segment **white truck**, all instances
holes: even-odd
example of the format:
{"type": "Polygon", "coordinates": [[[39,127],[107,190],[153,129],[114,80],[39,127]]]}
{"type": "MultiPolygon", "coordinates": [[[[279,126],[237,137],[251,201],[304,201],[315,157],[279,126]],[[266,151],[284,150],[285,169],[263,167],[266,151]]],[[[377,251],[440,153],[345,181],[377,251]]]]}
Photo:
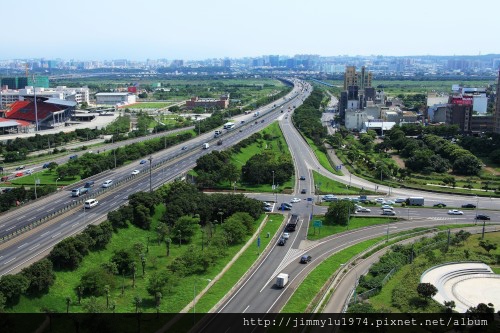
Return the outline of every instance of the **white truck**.
{"type": "Polygon", "coordinates": [[[203,143],[202,149],[208,149],[209,147],[209,143],[203,143]]]}
{"type": "Polygon", "coordinates": [[[288,282],[289,278],[289,274],[285,273],[279,273],[276,280],[276,284],[278,288],[284,288],[285,286],[288,282]]]}

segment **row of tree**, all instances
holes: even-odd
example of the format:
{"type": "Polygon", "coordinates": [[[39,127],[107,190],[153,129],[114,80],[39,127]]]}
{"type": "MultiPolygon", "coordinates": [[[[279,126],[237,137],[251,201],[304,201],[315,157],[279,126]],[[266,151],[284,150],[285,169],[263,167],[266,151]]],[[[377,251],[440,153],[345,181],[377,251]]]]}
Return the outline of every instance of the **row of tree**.
{"type": "Polygon", "coordinates": [[[324,96],[322,91],[318,89],[314,89],[311,93],[309,97],[305,99],[302,105],[295,109],[292,118],[295,126],[307,137],[313,140],[314,144],[321,149],[323,149],[323,141],[327,135],[327,130],[321,122],[322,111],[320,109],[324,96]]]}

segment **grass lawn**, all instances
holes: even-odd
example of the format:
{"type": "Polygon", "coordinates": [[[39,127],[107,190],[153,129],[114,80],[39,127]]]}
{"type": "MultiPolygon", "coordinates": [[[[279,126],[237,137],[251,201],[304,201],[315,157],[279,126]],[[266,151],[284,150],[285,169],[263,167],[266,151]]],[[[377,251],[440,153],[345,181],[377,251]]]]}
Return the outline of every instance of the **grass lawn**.
{"type": "Polygon", "coordinates": [[[75,183],[80,181],[81,177],[78,175],[71,178],[70,177],[62,179],[56,180],[58,179],[57,175],[55,171],[51,172],[46,169],[46,170],[39,172],[34,173],[31,175],[24,176],[19,178],[12,179],[10,182],[14,185],[24,185],[28,187],[34,186],[35,182],[35,179],[39,179],[39,184],[48,185],[55,185],[57,180],[57,186],[63,186],[75,183]]]}
{"type": "MultiPolygon", "coordinates": [[[[133,303],[134,296],[142,297],[141,311],[145,312],[156,312],[153,297],[147,293],[148,276],[154,272],[165,272],[165,267],[184,252],[192,245],[196,248],[201,248],[202,244],[201,232],[195,234],[189,245],[172,243],[170,247],[170,256],[166,257],[166,247],[164,243],[158,245],[155,226],[165,210],[164,206],[159,205],[156,210],[150,232],[142,230],[131,225],[127,228],[119,230],[112,238],[106,249],[101,251],[91,252],[85,257],[79,268],[73,271],[57,271],[55,283],[50,289],[48,293],[40,297],[30,297],[22,296],[19,303],[13,308],[6,308],[6,312],[27,313],[40,312],[40,308],[47,308],[57,312],[66,312],[66,296],[73,298],[69,311],[75,313],[84,312],[83,304],[89,300],[83,297],[82,306],[78,304],[76,289],[80,282],[80,277],[87,271],[109,261],[116,250],[132,248],[134,244],[141,243],[145,246],[149,244],[146,256],[146,263],[145,276],[142,275],[142,270],[139,255],[136,260],[137,270],[136,286],[132,287],[132,276],[115,276],[114,284],[111,288],[110,301],[116,302],[116,313],[136,312],[133,303]],[[124,293],[120,292],[124,286],[124,293]]],[[[213,279],[241,248],[243,243],[228,247],[226,257],[207,269],[203,274],[191,275],[175,279],[166,289],[160,308],[161,313],[177,313],[191,301],[193,296],[193,286],[198,285],[200,292],[205,286],[209,279],[213,279]]],[[[208,309],[214,301],[219,299],[228,291],[210,292],[205,305],[208,309]]],[[[264,229],[266,233],[276,231],[280,221],[279,217],[273,217],[273,221],[264,229]]],[[[249,252],[243,257],[256,259],[255,248],[250,247],[249,252]]],[[[103,296],[98,296],[97,303],[105,305],[107,299],[103,296]]],[[[232,268],[244,272],[247,268],[240,268],[240,264],[236,264],[232,268]]],[[[265,246],[269,240],[263,236],[261,246],[265,246]]],[[[254,223],[256,227],[262,222],[264,215],[254,223]]],[[[248,235],[244,241],[252,237],[248,235]]],[[[232,273],[234,279],[238,277],[232,273]]]]}
{"type": "MultiPolygon", "coordinates": [[[[242,148],[240,153],[232,155],[231,159],[233,164],[235,164],[240,172],[243,165],[254,155],[259,154],[268,150],[272,150],[279,153],[283,156],[287,156],[291,158],[291,155],[278,123],[273,121],[271,124],[261,131],[262,135],[270,134],[271,140],[267,140],[261,139],[244,148],[242,148]]],[[[272,192],[273,190],[271,184],[248,185],[246,184],[237,183],[236,186],[239,189],[243,189],[248,191],[267,192],[272,192]]],[[[295,181],[295,177],[293,177],[284,184],[279,184],[278,194],[283,189],[289,189],[293,188],[295,181]]],[[[223,187],[232,189],[232,185],[228,183],[223,187]]]]}
{"type": "Polygon", "coordinates": [[[327,156],[324,152],[320,151],[318,147],[314,144],[312,140],[308,138],[305,138],[309,146],[310,146],[314,153],[316,157],[322,166],[329,171],[337,175],[343,175],[343,174],[340,170],[336,170],[334,164],[332,167],[332,164],[327,156]]]}
{"type": "Polygon", "coordinates": [[[139,102],[137,103],[132,105],[128,105],[124,108],[133,109],[157,109],[164,108],[168,107],[174,103],[164,102],[139,102]]]}
{"type": "MultiPolygon", "coordinates": [[[[314,170],[313,172],[314,184],[319,185],[319,195],[326,194],[340,194],[351,195],[360,194],[361,189],[354,187],[350,187],[347,185],[334,180],[322,175],[314,170]]],[[[365,193],[366,191],[362,192],[365,193]]]]}
{"type": "Polygon", "coordinates": [[[319,216],[315,215],[310,223],[308,231],[307,239],[312,240],[317,240],[331,235],[340,233],[345,231],[350,230],[361,228],[369,226],[382,224],[393,223],[398,221],[398,219],[387,217],[352,217],[349,221],[349,226],[331,225],[325,225],[323,222],[321,228],[314,228],[312,223],[316,220],[324,221],[324,215],[319,216]]]}

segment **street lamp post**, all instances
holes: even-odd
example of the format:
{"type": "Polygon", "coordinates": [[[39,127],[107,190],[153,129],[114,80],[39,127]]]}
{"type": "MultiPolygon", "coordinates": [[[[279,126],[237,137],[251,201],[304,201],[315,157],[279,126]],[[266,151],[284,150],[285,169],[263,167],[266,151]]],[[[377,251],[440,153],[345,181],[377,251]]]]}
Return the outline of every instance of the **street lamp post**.
{"type": "MultiPolygon", "coordinates": [[[[272,174],[272,184],[273,192],[275,192],[275,186],[274,177],[274,173],[275,173],[273,169],[272,174]]],[[[276,201],[277,203],[277,200],[276,201]]]]}
{"type": "Polygon", "coordinates": [[[181,230],[180,229],[178,230],[179,234],[179,247],[181,247],[181,230]]]}
{"type": "Polygon", "coordinates": [[[149,173],[150,189],[150,194],[152,191],[152,161],[153,159],[152,154],[148,159],[150,163],[149,173]]]}
{"type": "Polygon", "coordinates": [[[56,190],[58,190],[57,183],[59,179],[60,181],[60,178],[57,178],[56,181],[56,190]]]}

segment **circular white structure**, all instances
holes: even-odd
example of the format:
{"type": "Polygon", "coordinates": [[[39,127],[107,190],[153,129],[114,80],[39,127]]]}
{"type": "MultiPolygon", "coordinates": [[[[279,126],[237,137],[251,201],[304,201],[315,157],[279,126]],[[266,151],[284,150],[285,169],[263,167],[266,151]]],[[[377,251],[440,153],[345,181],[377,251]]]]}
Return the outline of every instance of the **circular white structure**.
{"type": "Polygon", "coordinates": [[[490,267],[484,263],[474,262],[454,262],[435,266],[424,272],[421,277],[420,282],[432,284],[439,290],[433,299],[442,304],[446,301],[454,301],[456,306],[455,311],[462,313],[466,312],[470,307],[474,307],[481,303],[492,303],[497,309],[500,308],[500,275],[494,274],[490,267]]]}

